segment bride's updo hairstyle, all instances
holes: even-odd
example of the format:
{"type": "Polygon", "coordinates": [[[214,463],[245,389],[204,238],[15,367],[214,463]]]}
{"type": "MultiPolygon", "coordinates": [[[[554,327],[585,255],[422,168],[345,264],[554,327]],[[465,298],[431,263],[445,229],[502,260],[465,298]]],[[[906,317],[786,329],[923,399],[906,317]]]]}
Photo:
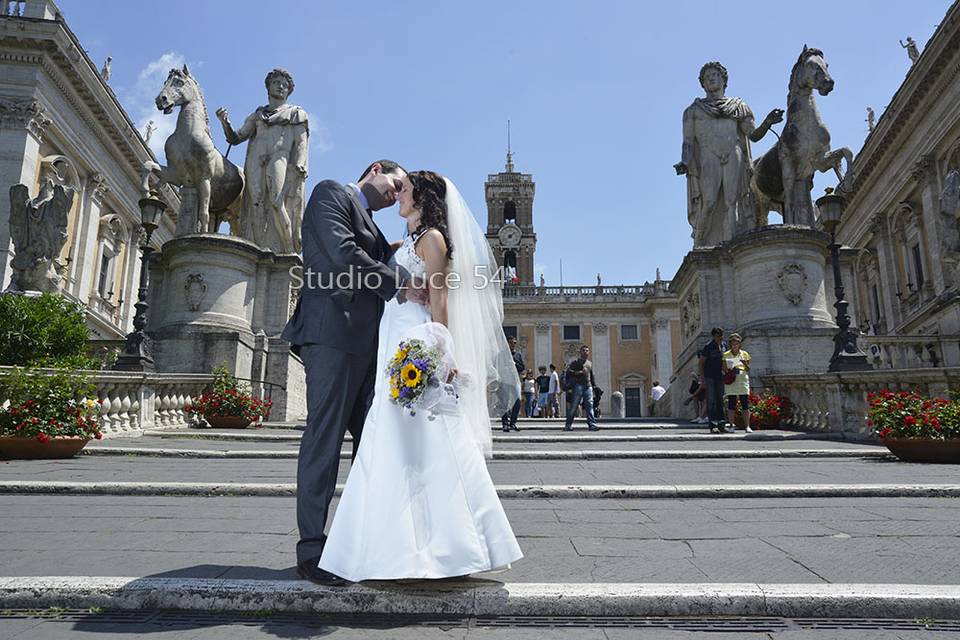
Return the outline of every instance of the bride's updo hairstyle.
{"type": "Polygon", "coordinates": [[[412,194],[415,207],[420,210],[421,214],[418,227],[414,232],[415,236],[431,228],[437,229],[443,236],[447,248],[446,256],[449,260],[452,256],[453,248],[447,227],[446,184],[443,177],[432,171],[422,170],[409,173],[408,176],[413,188],[412,194]]]}

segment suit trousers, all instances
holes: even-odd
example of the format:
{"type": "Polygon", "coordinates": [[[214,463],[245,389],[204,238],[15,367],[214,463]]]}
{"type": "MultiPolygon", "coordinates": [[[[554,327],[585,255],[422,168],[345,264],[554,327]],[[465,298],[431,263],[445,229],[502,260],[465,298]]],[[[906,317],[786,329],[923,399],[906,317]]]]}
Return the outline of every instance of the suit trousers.
{"type": "Polygon", "coordinates": [[[363,354],[350,354],[331,347],[307,343],[300,349],[306,375],[307,409],[307,424],[301,440],[297,471],[297,519],[300,537],[297,547],[297,563],[320,558],[326,539],[325,531],[329,508],[337,483],[341,449],[347,430],[352,435],[354,457],[359,446],[363,425],[373,397],[376,377],[376,350],[363,354]]]}

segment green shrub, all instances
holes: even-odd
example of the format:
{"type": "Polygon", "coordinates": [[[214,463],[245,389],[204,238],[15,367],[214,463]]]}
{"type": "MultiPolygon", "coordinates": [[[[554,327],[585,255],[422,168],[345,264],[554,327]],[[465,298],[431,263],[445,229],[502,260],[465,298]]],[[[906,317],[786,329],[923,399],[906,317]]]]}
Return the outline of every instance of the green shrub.
{"type": "Polygon", "coordinates": [[[96,389],[84,375],[66,371],[41,373],[16,368],[0,375],[0,396],[10,400],[9,404],[0,405],[0,436],[30,438],[46,443],[52,438],[65,437],[101,438],[100,423],[100,402],[96,398],[96,389]]]}
{"type": "Polygon", "coordinates": [[[55,367],[78,368],[100,368],[86,354],[89,332],[82,307],[57,294],[46,293],[39,296],[31,296],[11,294],[0,295],[0,366],[55,367]]]}

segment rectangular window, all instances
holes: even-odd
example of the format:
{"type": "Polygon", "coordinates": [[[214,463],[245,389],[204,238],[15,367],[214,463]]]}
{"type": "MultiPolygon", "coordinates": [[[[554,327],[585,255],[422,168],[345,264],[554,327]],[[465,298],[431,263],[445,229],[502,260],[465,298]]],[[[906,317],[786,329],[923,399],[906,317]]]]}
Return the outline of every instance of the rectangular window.
{"type": "Polygon", "coordinates": [[[914,264],[914,274],[916,282],[915,282],[917,290],[921,289],[924,283],[924,278],[921,253],[919,244],[917,244],[912,246],[912,252],[914,264]]]}
{"type": "Polygon", "coordinates": [[[568,341],[580,341],[580,325],[563,325],[563,340],[568,341]]]}
{"type": "Polygon", "coordinates": [[[100,271],[98,283],[98,293],[100,297],[105,299],[109,298],[112,293],[113,279],[113,257],[104,251],[101,258],[100,271]]]}
{"type": "Polygon", "coordinates": [[[518,338],[518,330],[516,326],[504,326],[503,328],[504,334],[506,338],[518,338]]]}
{"type": "Polygon", "coordinates": [[[639,340],[638,331],[638,326],[634,324],[635,325],[621,325],[620,329],[621,335],[621,340],[626,341],[635,340],[639,340]]]}

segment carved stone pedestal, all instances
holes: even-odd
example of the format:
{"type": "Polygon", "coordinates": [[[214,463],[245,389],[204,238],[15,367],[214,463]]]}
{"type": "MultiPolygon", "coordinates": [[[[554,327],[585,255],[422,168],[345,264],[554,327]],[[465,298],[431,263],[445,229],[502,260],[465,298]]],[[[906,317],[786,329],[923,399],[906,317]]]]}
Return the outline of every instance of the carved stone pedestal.
{"type": "Polygon", "coordinates": [[[273,399],[272,421],[289,421],[303,419],[306,413],[304,372],[301,362],[289,353],[289,344],[278,338],[292,311],[302,263],[297,254],[278,255],[260,249],[250,242],[239,238],[216,234],[192,234],[166,242],[151,264],[151,296],[148,332],[153,344],[157,372],[209,373],[213,367],[224,364],[235,376],[269,382],[262,391],[273,399]]]}
{"type": "MultiPolygon", "coordinates": [[[[776,225],[753,230],[717,247],[696,249],[688,253],[671,284],[671,290],[679,296],[682,349],[674,367],[675,379],[686,383],[697,368],[697,351],[710,340],[710,330],[716,326],[723,328],[727,337],[736,330],[744,337],[743,348],[752,355],[751,384],[756,387],[761,375],[825,372],[833,350],[832,336],[837,332],[834,319],[828,310],[824,281],[826,249],[830,238],[821,232],[803,227],[776,225]]],[[[671,394],[674,415],[692,415],[694,408],[681,406],[686,394],[671,394]]]]}

